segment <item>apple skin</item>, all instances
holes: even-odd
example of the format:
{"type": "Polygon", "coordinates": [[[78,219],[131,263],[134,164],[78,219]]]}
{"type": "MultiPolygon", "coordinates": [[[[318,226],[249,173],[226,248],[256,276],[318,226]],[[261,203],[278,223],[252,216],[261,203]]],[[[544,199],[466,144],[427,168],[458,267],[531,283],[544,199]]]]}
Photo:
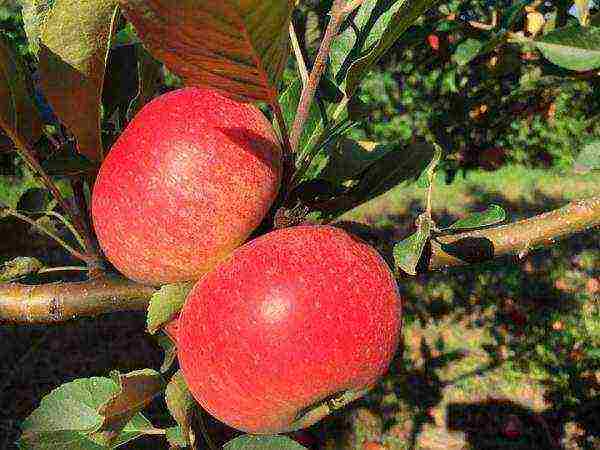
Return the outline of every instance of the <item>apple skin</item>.
{"type": "Polygon", "coordinates": [[[355,393],[371,387],[386,370],[396,351],[401,325],[401,300],[392,272],[376,250],[343,230],[329,226],[298,226],[273,231],[240,247],[197,283],[189,294],[180,316],[178,334],[178,357],[184,376],[195,399],[210,413],[229,426],[254,434],[282,433],[309,426],[324,416],[322,401],[342,392],[355,393]],[[310,407],[314,414],[300,415],[310,407]]]}
{"type": "Polygon", "coordinates": [[[270,123],[256,107],[231,100],[214,91],[197,88],[185,88],[162,95],[149,103],[137,114],[117,140],[102,165],[93,190],[92,203],[93,223],[100,245],[109,261],[128,278],[151,285],[196,280],[246,240],[263,219],[277,195],[281,177],[281,149],[270,123]]]}

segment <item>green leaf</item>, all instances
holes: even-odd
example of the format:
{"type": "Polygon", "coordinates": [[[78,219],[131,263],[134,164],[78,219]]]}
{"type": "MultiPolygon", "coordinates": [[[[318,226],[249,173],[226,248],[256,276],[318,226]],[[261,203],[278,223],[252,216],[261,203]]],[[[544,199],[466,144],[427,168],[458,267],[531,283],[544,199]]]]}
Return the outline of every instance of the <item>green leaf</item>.
{"type": "Polygon", "coordinates": [[[575,161],[575,167],[576,171],[584,173],[593,170],[600,170],[600,140],[596,140],[586,144],[577,157],[575,161]]]}
{"type": "Polygon", "coordinates": [[[27,143],[31,146],[39,140],[42,134],[43,121],[32,99],[33,83],[24,63],[21,58],[12,48],[8,40],[0,32],[0,126],[17,146],[19,151],[24,151],[18,143],[22,142],[27,143]]]}
{"type": "Polygon", "coordinates": [[[184,448],[189,446],[185,436],[180,426],[171,427],[166,429],[166,437],[171,447],[184,448]]]}
{"type": "Polygon", "coordinates": [[[436,170],[443,157],[443,152],[440,146],[434,143],[434,149],[431,160],[419,178],[417,183],[418,187],[423,188],[428,188],[431,184],[433,182],[436,170]]]}
{"type": "Polygon", "coordinates": [[[600,67],[600,28],[596,27],[582,27],[578,25],[572,25],[566,27],[560,28],[540,37],[533,42],[546,58],[553,63],[563,68],[575,71],[586,71],[595,69],[600,67]]]}
{"type": "Polygon", "coordinates": [[[185,380],[180,369],[173,376],[167,386],[165,392],[165,401],[171,414],[181,428],[185,441],[188,444],[193,443],[195,439],[191,425],[192,417],[196,407],[196,403],[188,388],[185,380]]]}
{"type": "Polygon", "coordinates": [[[182,78],[187,85],[198,85],[214,88],[235,99],[243,101],[263,101],[274,104],[277,97],[277,89],[289,52],[288,28],[294,1],[288,0],[179,0],[175,9],[172,0],[121,0],[123,12],[135,27],[139,36],[151,53],[182,78]]]}
{"type": "Polygon", "coordinates": [[[93,439],[97,442],[106,445],[111,445],[117,440],[128,423],[148,404],[163,390],[163,380],[159,373],[150,369],[145,369],[123,374],[115,373],[114,378],[119,387],[118,391],[113,393],[98,409],[98,413],[104,417],[101,426],[93,434],[93,439]]]}
{"type": "Polygon", "coordinates": [[[38,55],[40,47],[41,29],[47,15],[55,0],[20,0],[19,2],[22,8],[23,25],[26,33],[30,48],[35,55],[38,55]]]}
{"type": "Polygon", "coordinates": [[[37,273],[43,266],[42,262],[35,258],[31,257],[18,257],[4,263],[0,268],[0,281],[2,283],[17,279],[28,275],[37,273]]]}
{"type": "Polygon", "coordinates": [[[195,283],[188,282],[165,285],[152,295],[147,315],[147,329],[150,334],[154,334],[165,324],[173,319],[183,306],[188,295],[195,283]]]}
{"type": "Polygon", "coordinates": [[[172,339],[167,336],[168,335],[160,334],[155,336],[163,352],[163,362],[160,368],[160,372],[164,374],[169,370],[175,361],[177,357],[177,349],[175,344],[172,339]]]}
{"type": "Polygon", "coordinates": [[[138,438],[154,430],[152,423],[140,413],[138,413],[127,423],[120,434],[113,440],[112,447],[113,449],[138,438]]]}
{"type": "Polygon", "coordinates": [[[92,445],[88,447],[86,435],[100,429],[105,418],[97,411],[103,404],[119,391],[119,386],[112,380],[103,376],[74,380],[55,389],[42,399],[40,405],[22,424],[21,444],[28,448],[99,448],[92,445]]]}
{"type": "Polygon", "coordinates": [[[484,211],[475,213],[463,219],[458,220],[447,228],[453,230],[472,229],[480,228],[500,223],[506,219],[506,211],[500,206],[492,204],[484,211]]]}
{"type": "Polygon", "coordinates": [[[460,66],[468,64],[471,61],[478,55],[483,47],[483,42],[479,40],[471,38],[469,38],[459,44],[454,53],[453,58],[458,65],[460,66]]]}
{"type": "Polygon", "coordinates": [[[420,260],[426,245],[430,237],[431,229],[431,219],[422,214],[417,220],[417,231],[408,237],[394,245],[393,250],[393,255],[396,267],[411,275],[416,275],[416,269],[420,260]]]}
{"type": "Polygon", "coordinates": [[[34,436],[22,436],[19,442],[19,450],[54,450],[58,449],[81,450],[106,450],[106,447],[100,445],[88,438],[85,434],[69,431],[57,431],[53,432],[41,432],[34,436]]]}
{"type": "Polygon", "coordinates": [[[225,444],[223,448],[225,450],[306,450],[306,448],[288,437],[284,436],[266,436],[244,435],[232,440],[225,444]]]}
{"type": "Polygon", "coordinates": [[[332,45],[331,52],[331,67],[337,83],[346,93],[348,97],[352,96],[362,79],[370,69],[379,59],[421,15],[439,1],[437,0],[365,0],[355,14],[351,14],[344,25],[339,36],[332,45]]]}
{"type": "Polygon", "coordinates": [[[93,161],[102,160],[104,152],[101,136],[100,117],[101,95],[111,38],[115,30],[118,17],[118,0],[57,0],[48,14],[42,28],[39,69],[42,87],[45,95],[57,116],[70,130],[76,138],[78,151],[93,161]]]}
{"type": "MultiPolygon", "coordinates": [[[[292,128],[302,89],[302,83],[300,79],[295,79],[279,97],[279,102],[288,131],[292,128]]],[[[317,102],[312,102],[310,108],[309,115],[307,119],[298,143],[297,151],[301,154],[304,152],[312,136],[323,132],[323,124],[322,117],[317,102]]]]}

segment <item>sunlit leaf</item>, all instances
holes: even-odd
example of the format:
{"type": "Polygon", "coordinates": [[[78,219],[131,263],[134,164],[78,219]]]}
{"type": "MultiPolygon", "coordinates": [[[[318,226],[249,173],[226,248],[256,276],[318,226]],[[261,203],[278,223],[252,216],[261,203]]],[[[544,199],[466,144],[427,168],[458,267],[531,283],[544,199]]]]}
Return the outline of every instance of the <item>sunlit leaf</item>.
{"type": "Polygon", "coordinates": [[[333,44],[331,51],[331,62],[332,70],[335,75],[335,80],[345,91],[348,96],[352,95],[367,72],[407,29],[423,14],[439,0],[365,0],[356,13],[349,16],[340,34],[333,44]]]}
{"type": "Polygon", "coordinates": [[[3,263],[0,267],[0,282],[4,283],[13,280],[32,274],[37,273],[43,266],[42,262],[35,258],[31,257],[18,257],[3,263]]]}
{"type": "Polygon", "coordinates": [[[598,68],[600,67],[600,28],[596,27],[582,27],[578,25],[573,25],[561,28],[553,31],[540,37],[533,42],[546,58],[553,63],[566,69],[577,71],[586,71],[598,68]]]}
{"type": "Polygon", "coordinates": [[[459,44],[454,53],[453,58],[458,65],[466,65],[476,57],[479,53],[483,46],[483,42],[477,39],[469,38],[459,44]]]}
{"type": "Polygon", "coordinates": [[[306,448],[288,437],[284,436],[265,436],[243,435],[232,440],[224,445],[223,449],[226,450],[306,450],[306,448]]]}
{"type": "Polygon", "coordinates": [[[43,91],[58,118],[69,128],[76,138],[78,150],[91,160],[97,161],[103,158],[103,148],[100,127],[100,116],[101,96],[111,37],[115,29],[118,16],[118,0],[56,0],[54,6],[47,14],[41,33],[40,63],[39,68],[43,91]]]}
{"type": "Polygon", "coordinates": [[[30,48],[35,55],[39,54],[40,44],[41,29],[47,14],[55,0],[18,0],[22,8],[23,25],[27,36],[30,48]]]}
{"type": "Polygon", "coordinates": [[[162,286],[151,298],[147,316],[147,329],[149,333],[153,334],[174,317],[181,309],[189,293],[194,284],[186,282],[162,286]]]}
{"type": "Polygon", "coordinates": [[[465,218],[459,220],[455,222],[447,228],[452,230],[473,229],[480,228],[500,223],[506,219],[506,213],[504,209],[498,205],[492,204],[485,211],[474,213],[465,218]]]}
{"type": "Polygon", "coordinates": [[[181,428],[184,439],[188,444],[194,442],[194,437],[191,426],[192,415],[196,406],[196,402],[189,391],[182,372],[178,371],[173,376],[167,386],[165,392],[165,401],[170,412],[181,428]]]}
{"type": "Polygon", "coordinates": [[[417,221],[417,231],[408,237],[394,245],[393,250],[393,255],[396,267],[411,275],[416,275],[416,269],[421,258],[426,245],[430,237],[431,229],[431,220],[422,214],[417,221]]]}
{"type": "Polygon", "coordinates": [[[177,350],[175,342],[170,338],[166,335],[160,334],[155,336],[163,352],[163,362],[160,368],[160,372],[164,374],[171,368],[175,361],[177,357],[177,350]]]}
{"type": "Polygon", "coordinates": [[[121,0],[123,12],[136,28],[138,35],[152,54],[167,65],[172,71],[182,77],[186,84],[211,87],[220,90],[226,95],[242,101],[263,101],[271,103],[277,99],[277,88],[288,54],[288,28],[293,4],[292,0],[179,0],[175,8],[172,0],[121,0]]]}
{"type": "Polygon", "coordinates": [[[589,143],[585,145],[577,157],[575,161],[575,168],[577,172],[587,172],[591,170],[600,170],[600,140],[596,140],[589,143]]]}

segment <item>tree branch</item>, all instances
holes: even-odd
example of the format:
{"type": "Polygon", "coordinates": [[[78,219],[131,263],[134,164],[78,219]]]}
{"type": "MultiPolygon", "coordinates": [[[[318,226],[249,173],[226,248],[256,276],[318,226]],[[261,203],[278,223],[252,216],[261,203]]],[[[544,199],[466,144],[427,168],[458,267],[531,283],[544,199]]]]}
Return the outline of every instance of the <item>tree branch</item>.
{"type": "Polygon", "coordinates": [[[295,118],[290,135],[290,139],[292,150],[296,152],[301,133],[309,114],[311,104],[313,100],[322,75],[324,71],[330,51],[331,45],[338,32],[340,26],[346,16],[344,7],[345,5],[345,0],[334,0],[330,13],[330,19],[320,46],[307,83],[303,88],[297,110],[295,118]]]}
{"type": "Polygon", "coordinates": [[[0,284],[0,322],[33,323],[51,323],[64,322],[75,318],[95,316],[105,313],[127,311],[142,311],[146,309],[151,296],[157,289],[118,277],[104,277],[81,282],[62,282],[39,285],[25,285],[17,283],[0,284]]]}
{"type": "Polygon", "coordinates": [[[513,223],[476,231],[472,231],[459,234],[440,237],[431,242],[431,253],[425,270],[433,270],[486,261],[500,256],[512,254],[522,258],[531,250],[552,245],[556,240],[600,225],[600,196],[588,199],[575,201],[561,208],[513,223]]]}

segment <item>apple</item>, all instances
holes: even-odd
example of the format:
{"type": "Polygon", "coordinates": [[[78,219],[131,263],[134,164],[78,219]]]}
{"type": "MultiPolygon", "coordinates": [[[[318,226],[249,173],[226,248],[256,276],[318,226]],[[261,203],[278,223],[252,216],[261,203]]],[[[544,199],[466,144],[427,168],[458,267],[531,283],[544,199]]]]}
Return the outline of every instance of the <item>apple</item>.
{"type": "Polygon", "coordinates": [[[185,379],[195,399],[210,413],[229,426],[254,434],[285,433],[309,426],[336,409],[365,394],[385,372],[396,351],[401,324],[401,299],[393,276],[387,264],[375,249],[341,229],[330,226],[303,225],[273,231],[243,245],[198,281],[188,296],[180,315],[178,331],[178,357],[185,379]]]}
{"type": "Polygon", "coordinates": [[[265,216],[277,195],[281,177],[281,149],[271,125],[257,107],[231,100],[212,90],[196,88],[185,88],[165,94],[148,103],[133,119],[119,137],[101,166],[93,191],[92,200],[93,223],[100,245],[109,261],[126,276],[143,283],[155,285],[195,280],[244,242],[265,216]]]}

